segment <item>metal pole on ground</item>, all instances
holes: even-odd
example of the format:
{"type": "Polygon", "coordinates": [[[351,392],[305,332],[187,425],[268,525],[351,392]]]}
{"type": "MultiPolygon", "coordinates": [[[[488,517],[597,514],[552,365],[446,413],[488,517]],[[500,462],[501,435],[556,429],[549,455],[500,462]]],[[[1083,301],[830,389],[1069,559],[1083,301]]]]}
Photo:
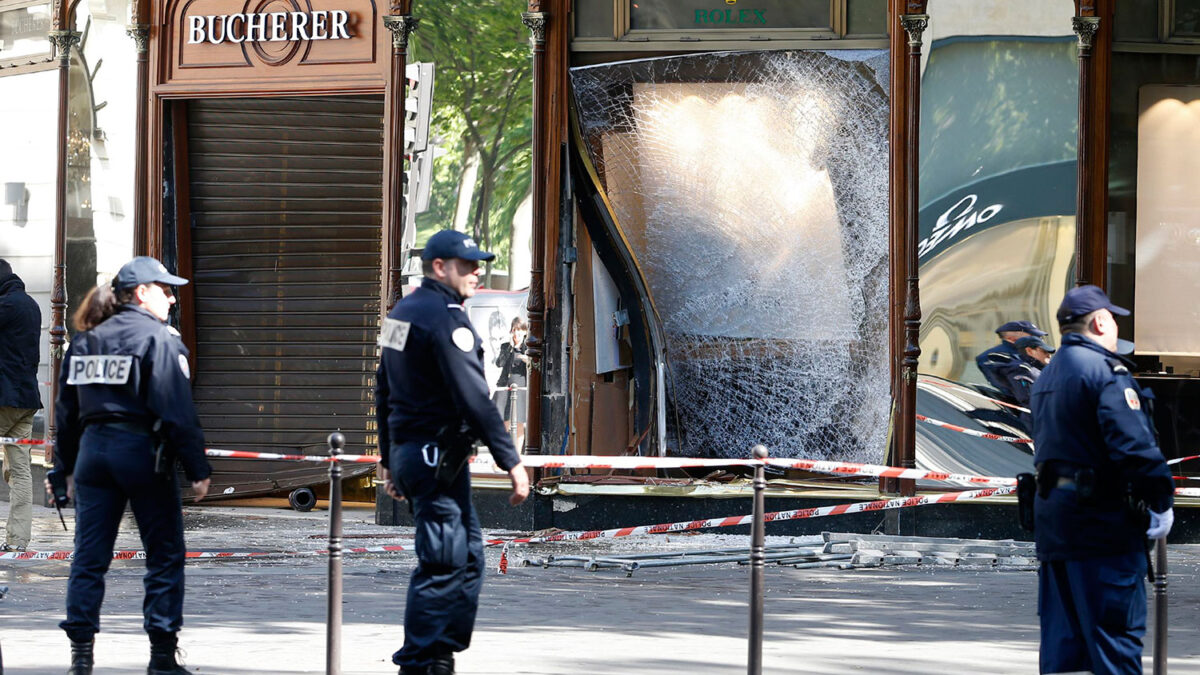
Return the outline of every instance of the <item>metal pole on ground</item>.
{"type": "Polygon", "coordinates": [[[1167,593],[1167,560],[1166,537],[1155,540],[1155,551],[1156,555],[1154,580],[1155,614],[1155,635],[1153,651],[1153,675],[1167,675],[1168,618],[1167,593]]]}
{"type": "MultiPolygon", "coordinates": [[[[753,486],[753,516],[750,558],[751,576],[751,588],[748,675],[762,675],[763,622],[764,608],[765,536],[765,464],[760,464],[755,467],[753,486]]],[[[762,445],[756,445],[752,450],[754,459],[765,460],[768,456],[768,449],[762,445]]]]}
{"type": "Polygon", "coordinates": [[[329,473],[330,479],[330,531],[328,545],[328,592],[326,670],[327,675],[341,675],[340,663],[342,611],[342,525],[341,464],[337,459],[342,453],[345,443],[345,436],[339,432],[334,432],[328,436],[329,453],[331,458],[329,473]]]}

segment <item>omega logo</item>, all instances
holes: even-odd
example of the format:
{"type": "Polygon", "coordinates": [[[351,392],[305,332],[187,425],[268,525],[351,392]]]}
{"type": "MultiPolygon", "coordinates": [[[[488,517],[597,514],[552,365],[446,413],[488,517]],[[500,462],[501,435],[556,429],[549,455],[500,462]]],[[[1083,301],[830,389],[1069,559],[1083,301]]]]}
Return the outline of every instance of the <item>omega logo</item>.
{"type": "Polygon", "coordinates": [[[969,194],[961,199],[943,213],[939,217],[930,236],[920,242],[918,246],[918,256],[923,256],[945,241],[969,229],[979,223],[984,223],[991,219],[1002,210],[1003,206],[999,204],[992,204],[979,211],[973,210],[979,197],[974,194],[969,194]]]}
{"type": "Polygon", "coordinates": [[[318,40],[348,39],[352,37],[347,28],[349,13],[344,10],[322,10],[307,12],[296,11],[284,12],[268,12],[222,15],[188,15],[188,45],[208,42],[212,44],[230,43],[291,42],[318,40]]]}

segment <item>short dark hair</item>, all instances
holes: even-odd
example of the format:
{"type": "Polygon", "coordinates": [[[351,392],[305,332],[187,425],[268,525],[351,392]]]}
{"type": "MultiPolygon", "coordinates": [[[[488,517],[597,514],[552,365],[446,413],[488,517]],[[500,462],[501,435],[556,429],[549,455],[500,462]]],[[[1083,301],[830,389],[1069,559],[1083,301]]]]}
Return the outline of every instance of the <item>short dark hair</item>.
{"type": "Polygon", "coordinates": [[[421,267],[423,276],[430,277],[433,275],[433,259],[427,260],[421,259],[421,267]]]}
{"type": "Polygon", "coordinates": [[[1064,323],[1060,323],[1060,332],[1064,334],[1073,333],[1077,333],[1081,334],[1087,332],[1087,328],[1097,312],[1101,310],[1095,310],[1087,314],[1073,318],[1070,322],[1064,323]]]}

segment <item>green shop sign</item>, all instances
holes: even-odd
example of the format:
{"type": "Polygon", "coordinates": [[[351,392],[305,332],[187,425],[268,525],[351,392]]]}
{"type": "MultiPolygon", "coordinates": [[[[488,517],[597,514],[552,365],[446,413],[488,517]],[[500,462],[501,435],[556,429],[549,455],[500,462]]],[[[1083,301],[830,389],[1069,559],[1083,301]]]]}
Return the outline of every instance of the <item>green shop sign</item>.
{"type": "Polygon", "coordinates": [[[831,0],[725,0],[722,4],[721,0],[630,0],[630,27],[634,30],[664,30],[794,28],[828,28],[831,23],[831,0]]]}

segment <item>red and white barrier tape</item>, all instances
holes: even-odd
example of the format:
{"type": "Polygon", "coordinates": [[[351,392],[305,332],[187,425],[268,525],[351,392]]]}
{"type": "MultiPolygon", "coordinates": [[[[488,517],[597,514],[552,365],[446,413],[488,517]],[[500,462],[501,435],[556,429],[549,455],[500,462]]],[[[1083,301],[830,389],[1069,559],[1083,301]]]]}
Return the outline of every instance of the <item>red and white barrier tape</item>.
{"type": "MultiPolygon", "coordinates": [[[[985,489],[915,497],[910,497],[765,513],[764,518],[766,522],[805,519],[834,515],[895,509],[967,500],[1009,494],[1015,491],[1015,485],[985,489]]],[[[655,534],[751,524],[753,515],[740,516],[600,530],[559,533],[540,537],[519,538],[510,540],[492,540],[487,543],[494,546],[503,543],[540,543],[626,537],[643,534],[655,534]]]]}
{"type": "MultiPolygon", "coordinates": [[[[205,449],[206,456],[210,457],[244,459],[280,460],[301,461],[324,463],[332,461],[330,455],[311,455],[289,454],[213,449],[205,449]]],[[[344,454],[337,457],[337,461],[351,463],[376,463],[380,462],[380,457],[372,455],[364,455],[344,454]]]]}
{"type": "MultiPolygon", "coordinates": [[[[275,557],[299,557],[328,555],[328,549],[314,551],[280,551],[276,552],[258,551],[233,552],[229,551],[188,551],[185,555],[186,561],[256,559],[275,557]]],[[[74,559],[74,551],[38,551],[6,552],[0,553],[0,560],[56,560],[69,561],[74,559]]],[[[343,548],[342,554],[385,553],[413,551],[411,546],[392,545],[381,545],[377,546],[343,548]]],[[[144,550],[120,550],[113,553],[113,560],[144,560],[148,556],[144,550]]]]}
{"type": "Polygon", "coordinates": [[[969,429],[956,425],[951,424],[919,414],[915,414],[916,419],[932,425],[973,436],[988,439],[1016,443],[1022,443],[1029,444],[1033,442],[1032,439],[1010,436],[1006,436],[993,433],[983,432],[969,429]]]}
{"type": "Polygon", "coordinates": [[[44,445],[48,444],[48,441],[41,439],[31,439],[8,437],[0,437],[0,445],[44,445]]]}

